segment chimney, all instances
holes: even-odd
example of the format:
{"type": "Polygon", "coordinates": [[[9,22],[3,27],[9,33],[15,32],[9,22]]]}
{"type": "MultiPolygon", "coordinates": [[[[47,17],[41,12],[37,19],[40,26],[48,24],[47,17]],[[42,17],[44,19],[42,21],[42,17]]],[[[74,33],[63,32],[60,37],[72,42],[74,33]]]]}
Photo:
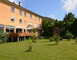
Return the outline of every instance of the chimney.
{"type": "Polygon", "coordinates": [[[19,6],[22,6],[22,4],[23,3],[19,2],[19,6]]]}
{"type": "Polygon", "coordinates": [[[15,4],[15,2],[12,3],[15,4]]]}

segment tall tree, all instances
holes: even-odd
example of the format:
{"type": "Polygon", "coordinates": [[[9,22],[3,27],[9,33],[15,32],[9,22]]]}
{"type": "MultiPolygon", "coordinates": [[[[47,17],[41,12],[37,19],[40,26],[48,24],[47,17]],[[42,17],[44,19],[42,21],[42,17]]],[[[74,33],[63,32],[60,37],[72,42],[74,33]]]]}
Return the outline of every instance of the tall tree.
{"type": "Polygon", "coordinates": [[[77,18],[71,26],[70,30],[75,37],[77,37],[77,26],[76,28],[77,24],[77,18]]]}
{"type": "Polygon", "coordinates": [[[51,22],[49,20],[45,19],[42,21],[42,24],[43,36],[46,36],[44,37],[48,36],[52,36],[52,31],[51,31],[53,26],[51,22]]]}

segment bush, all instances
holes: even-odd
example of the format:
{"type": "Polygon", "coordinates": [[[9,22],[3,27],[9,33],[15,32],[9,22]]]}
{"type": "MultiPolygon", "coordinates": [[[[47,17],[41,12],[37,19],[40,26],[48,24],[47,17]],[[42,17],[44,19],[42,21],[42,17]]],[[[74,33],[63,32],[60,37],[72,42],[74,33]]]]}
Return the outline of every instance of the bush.
{"type": "Polygon", "coordinates": [[[73,35],[70,33],[72,32],[67,31],[65,35],[65,36],[68,40],[69,42],[70,40],[71,39],[73,38],[73,35]]]}
{"type": "Polygon", "coordinates": [[[53,38],[56,43],[57,44],[58,44],[59,38],[60,37],[56,34],[52,36],[54,37],[53,38]]]}
{"type": "Polygon", "coordinates": [[[50,43],[52,41],[54,41],[53,37],[50,37],[49,39],[50,43]]]}
{"type": "Polygon", "coordinates": [[[5,33],[0,32],[0,43],[6,43],[8,39],[8,35],[5,33]]]}

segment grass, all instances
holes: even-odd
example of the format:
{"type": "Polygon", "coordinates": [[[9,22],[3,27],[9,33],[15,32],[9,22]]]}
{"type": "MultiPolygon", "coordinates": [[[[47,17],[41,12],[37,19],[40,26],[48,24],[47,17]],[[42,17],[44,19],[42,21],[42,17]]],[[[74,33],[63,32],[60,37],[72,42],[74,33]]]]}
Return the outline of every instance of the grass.
{"type": "Polygon", "coordinates": [[[74,40],[69,41],[65,40],[64,40],[58,43],[60,44],[56,45],[54,43],[56,42],[49,42],[49,40],[37,40],[37,42],[35,43],[30,43],[33,45],[33,49],[32,52],[26,52],[26,51],[28,48],[29,42],[32,42],[30,41],[25,40],[25,41],[18,42],[14,42],[2,44],[0,46],[0,60],[77,60],[77,46],[74,40]]]}

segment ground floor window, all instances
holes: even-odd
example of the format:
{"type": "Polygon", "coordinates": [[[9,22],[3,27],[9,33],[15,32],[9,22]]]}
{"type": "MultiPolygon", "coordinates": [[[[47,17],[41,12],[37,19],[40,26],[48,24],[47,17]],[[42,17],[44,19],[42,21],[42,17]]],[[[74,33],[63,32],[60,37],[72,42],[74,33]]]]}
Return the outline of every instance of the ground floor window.
{"type": "Polygon", "coordinates": [[[6,32],[9,33],[14,33],[14,27],[12,26],[6,26],[6,32]]]}
{"type": "Polygon", "coordinates": [[[16,29],[16,33],[22,33],[22,29],[18,28],[16,29]]]}

